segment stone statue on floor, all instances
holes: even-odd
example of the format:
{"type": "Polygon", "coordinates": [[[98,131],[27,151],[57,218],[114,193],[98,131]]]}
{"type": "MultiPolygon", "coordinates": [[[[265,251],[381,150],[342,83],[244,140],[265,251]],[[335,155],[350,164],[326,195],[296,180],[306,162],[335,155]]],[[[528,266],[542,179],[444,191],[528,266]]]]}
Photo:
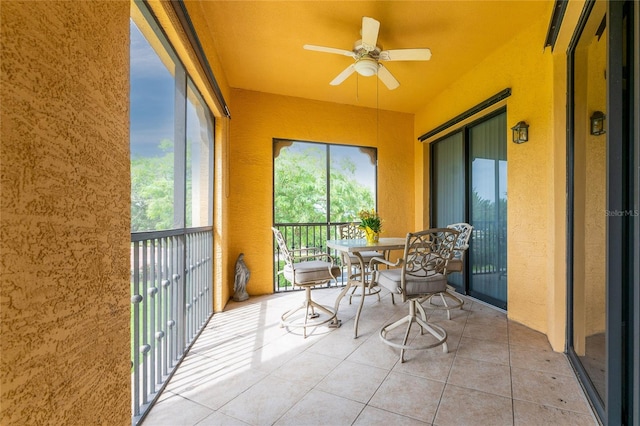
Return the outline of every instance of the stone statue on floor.
{"type": "Polygon", "coordinates": [[[235,271],[234,292],[233,300],[237,302],[243,301],[248,299],[250,297],[246,291],[246,286],[249,280],[250,276],[250,272],[243,259],[244,257],[244,253],[240,253],[236,262],[235,267],[235,271]]]}

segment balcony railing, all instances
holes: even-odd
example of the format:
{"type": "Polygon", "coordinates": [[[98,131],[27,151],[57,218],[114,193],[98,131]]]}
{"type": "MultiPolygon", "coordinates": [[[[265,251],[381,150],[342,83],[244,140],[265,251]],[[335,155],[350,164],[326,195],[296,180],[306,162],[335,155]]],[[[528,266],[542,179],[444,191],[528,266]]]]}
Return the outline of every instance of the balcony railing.
{"type": "Polygon", "coordinates": [[[190,229],[137,233],[131,235],[131,314],[132,404],[132,419],[134,424],[138,423],[163,388],[188,349],[213,313],[212,227],[190,229]]]}
{"type": "MultiPolygon", "coordinates": [[[[320,224],[321,223],[285,224],[276,224],[275,227],[281,231],[289,249],[301,249],[315,247],[320,248],[321,251],[329,253],[333,258],[335,264],[343,268],[342,274],[337,281],[332,281],[325,286],[329,287],[344,286],[343,277],[346,277],[346,272],[342,263],[341,256],[332,249],[327,250],[326,243],[327,239],[335,239],[339,238],[337,232],[338,227],[349,222],[342,223],[320,224]]],[[[274,258],[274,292],[283,292],[295,290],[291,285],[278,271],[282,270],[284,263],[281,253],[274,238],[273,242],[274,258]]]]}
{"type": "Polygon", "coordinates": [[[474,221],[472,235],[470,244],[472,248],[470,257],[471,265],[471,272],[474,274],[483,274],[506,273],[506,222],[502,221],[474,221]]]}

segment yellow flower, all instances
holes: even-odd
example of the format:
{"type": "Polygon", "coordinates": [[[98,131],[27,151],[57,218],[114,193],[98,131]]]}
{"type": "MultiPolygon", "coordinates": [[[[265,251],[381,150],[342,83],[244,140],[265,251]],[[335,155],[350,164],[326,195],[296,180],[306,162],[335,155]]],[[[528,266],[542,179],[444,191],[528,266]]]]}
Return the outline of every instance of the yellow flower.
{"type": "Polygon", "coordinates": [[[361,210],[358,214],[361,221],[359,227],[363,229],[368,227],[372,230],[377,233],[381,232],[382,226],[382,220],[375,210],[371,209],[372,210],[361,210]]]}

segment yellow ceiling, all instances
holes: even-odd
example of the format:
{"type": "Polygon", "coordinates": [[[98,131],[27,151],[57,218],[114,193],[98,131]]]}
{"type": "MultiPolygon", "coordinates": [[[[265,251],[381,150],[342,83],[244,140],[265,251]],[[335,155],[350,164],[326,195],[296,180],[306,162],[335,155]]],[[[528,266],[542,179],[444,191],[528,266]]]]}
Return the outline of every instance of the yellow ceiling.
{"type": "MultiPolygon", "coordinates": [[[[207,39],[212,39],[227,82],[231,87],[290,96],[411,113],[415,112],[433,96],[444,90],[498,47],[513,37],[534,19],[550,19],[553,6],[552,0],[518,1],[250,1],[187,0],[186,5],[201,39],[208,30],[207,39]],[[387,67],[400,83],[400,87],[390,92],[376,77],[362,77],[355,73],[339,86],[332,86],[328,83],[354,61],[350,57],[302,49],[304,43],[350,50],[358,39],[363,16],[373,17],[380,22],[378,45],[384,49],[431,48],[432,58],[426,62],[384,62],[387,67]]],[[[544,33],[539,40],[542,51],[544,42],[544,33]]],[[[205,44],[205,53],[212,58],[205,44]]]]}

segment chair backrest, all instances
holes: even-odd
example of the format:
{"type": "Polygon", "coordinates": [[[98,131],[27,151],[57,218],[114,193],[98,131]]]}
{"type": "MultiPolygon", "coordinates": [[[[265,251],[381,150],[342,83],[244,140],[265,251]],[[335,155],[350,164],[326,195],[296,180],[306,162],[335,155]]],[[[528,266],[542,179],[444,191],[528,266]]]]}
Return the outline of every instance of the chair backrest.
{"type": "Polygon", "coordinates": [[[448,225],[447,224],[447,228],[458,230],[459,234],[455,244],[454,251],[454,259],[460,260],[462,263],[466,251],[469,247],[469,242],[472,232],[473,228],[470,224],[466,223],[457,223],[448,225]]]}
{"type": "Polygon", "coordinates": [[[337,229],[337,235],[339,239],[352,239],[365,238],[364,230],[359,227],[359,223],[348,223],[350,224],[339,225],[337,229]]]}
{"type": "Polygon", "coordinates": [[[271,227],[277,242],[282,256],[284,260],[287,265],[292,266],[294,261],[293,256],[289,250],[287,246],[286,242],[280,230],[274,227],[271,227]]]}
{"type": "Polygon", "coordinates": [[[449,228],[433,228],[426,230],[407,234],[403,259],[403,281],[406,276],[424,278],[428,278],[437,274],[446,274],[448,263],[454,256],[455,244],[459,234],[457,230],[449,228]]]}

